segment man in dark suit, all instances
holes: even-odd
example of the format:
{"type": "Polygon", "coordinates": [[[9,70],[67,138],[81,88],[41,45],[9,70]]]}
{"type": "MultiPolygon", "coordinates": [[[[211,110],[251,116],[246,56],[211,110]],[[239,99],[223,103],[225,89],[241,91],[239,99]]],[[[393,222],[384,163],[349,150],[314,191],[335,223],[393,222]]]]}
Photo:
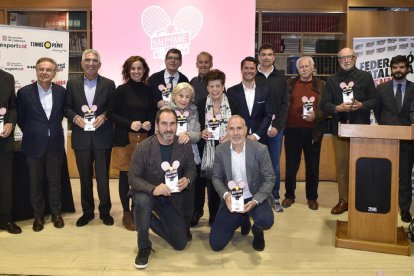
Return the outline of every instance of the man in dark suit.
{"type": "Polygon", "coordinates": [[[260,86],[256,86],[255,79],[257,69],[257,61],[252,57],[246,57],[241,62],[241,66],[242,82],[229,88],[226,94],[237,102],[240,110],[240,115],[246,120],[248,139],[254,141],[259,141],[264,144],[267,144],[267,131],[271,123],[272,117],[272,108],[267,88],[260,86]]]}
{"type": "MultiPolygon", "coordinates": [[[[377,102],[377,107],[375,113],[377,120],[380,125],[411,125],[410,117],[410,107],[414,102],[414,83],[405,79],[408,73],[409,63],[406,56],[399,55],[392,58],[390,64],[391,72],[393,79],[378,86],[375,95],[377,102]]],[[[412,217],[409,210],[412,202],[412,196],[411,177],[414,160],[414,149],[412,141],[408,141],[400,140],[400,147],[399,172],[399,204],[401,220],[408,223],[412,221],[412,217]]]]}
{"type": "Polygon", "coordinates": [[[247,128],[244,119],[238,115],[234,115],[229,119],[227,130],[229,141],[219,145],[215,152],[215,158],[212,181],[215,188],[222,199],[220,207],[215,219],[211,227],[209,240],[211,248],[215,251],[222,250],[232,238],[235,230],[240,226],[242,235],[247,235],[251,229],[254,237],[252,244],[253,248],[257,251],[262,251],[265,247],[264,235],[263,231],[270,229],[274,222],[274,215],[272,210],[273,202],[272,190],[274,185],[274,173],[269,153],[266,146],[246,138],[247,128]],[[244,204],[243,211],[232,211],[232,203],[234,196],[230,194],[236,190],[229,187],[229,181],[232,181],[242,189],[244,204]],[[254,225],[251,227],[249,216],[253,217],[254,225]],[[241,184],[242,180],[245,184],[244,189],[241,184]]]}
{"type": "Polygon", "coordinates": [[[112,144],[112,125],[106,118],[106,114],[111,94],[115,89],[115,85],[113,81],[104,77],[99,75],[98,71],[101,65],[99,53],[95,50],[89,49],[83,52],[81,65],[84,71],[84,75],[78,76],[68,81],[67,90],[68,91],[65,104],[65,115],[72,124],[72,147],[75,152],[76,161],[80,177],[81,189],[81,202],[83,214],[76,222],[77,227],[81,227],[89,223],[94,217],[93,178],[93,166],[95,162],[95,172],[97,184],[97,189],[100,202],[99,207],[100,218],[105,225],[113,225],[114,221],[110,214],[111,204],[109,186],[109,174],[110,156],[112,144]]]}
{"type": "Polygon", "coordinates": [[[175,112],[167,107],[159,110],[156,116],[157,134],[150,137],[139,143],[133,154],[128,178],[134,204],[134,215],[138,238],[138,254],[135,260],[135,267],[141,269],[147,267],[152,248],[152,244],[149,237],[149,229],[168,242],[176,250],[183,250],[187,243],[186,227],[184,217],[183,190],[191,188],[190,184],[195,180],[196,170],[191,144],[180,144],[176,135],[177,119],[175,112]],[[173,193],[167,184],[169,177],[177,179],[175,185],[179,190],[173,193]]]}
{"type": "Polygon", "coordinates": [[[165,57],[165,61],[166,69],[160,71],[151,75],[149,79],[149,85],[154,93],[158,108],[160,108],[168,105],[171,94],[172,89],[179,83],[184,82],[189,82],[188,78],[185,75],[178,71],[179,68],[182,64],[182,54],[180,50],[173,48],[168,50],[165,57]]]}
{"type": "Polygon", "coordinates": [[[18,234],[22,232],[20,227],[14,223],[11,216],[12,202],[12,171],[14,140],[14,130],[17,120],[16,104],[15,85],[14,76],[2,70],[0,70],[0,147],[0,209],[0,230],[6,230],[12,234],[18,234]]]}
{"type": "Polygon", "coordinates": [[[45,202],[43,183],[43,177],[46,175],[49,187],[49,202],[52,215],[52,220],[56,228],[60,228],[64,227],[64,223],[61,213],[61,171],[64,155],[64,135],[62,125],[64,101],[65,101],[66,91],[62,86],[52,83],[57,71],[57,64],[53,59],[45,57],[39,59],[36,63],[36,71],[37,81],[21,88],[17,93],[17,101],[18,123],[23,133],[23,137],[21,151],[25,155],[29,171],[30,187],[30,194],[34,215],[33,230],[37,232],[44,229],[45,202]]]}

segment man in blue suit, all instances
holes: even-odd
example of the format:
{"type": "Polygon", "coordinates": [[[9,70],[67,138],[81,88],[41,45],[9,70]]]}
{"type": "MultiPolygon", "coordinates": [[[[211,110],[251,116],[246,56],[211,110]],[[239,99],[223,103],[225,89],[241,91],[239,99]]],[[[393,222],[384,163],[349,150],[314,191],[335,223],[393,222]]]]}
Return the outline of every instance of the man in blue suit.
{"type": "Polygon", "coordinates": [[[242,82],[229,88],[226,94],[230,97],[237,101],[241,115],[246,122],[247,128],[247,138],[252,141],[258,141],[264,144],[267,144],[267,131],[271,123],[272,117],[272,109],[267,88],[260,86],[256,86],[255,79],[257,71],[257,66],[258,62],[252,57],[246,57],[241,62],[241,66],[242,82]]]}
{"type": "Polygon", "coordinates": [[[37,232],[44,229],[45,202],[43,184],[43,176],[46,175],[49,188],[49,202],[52,215],[52,221],[57,229],[64,227],[64,223],[61,213],[61,170],[64,154],[64,137],[62,125],[64,100],[66,92],[65,88],[59,85],[52,83],[57,71],[57,63],[53,59],[46,57],[42,57],[36,63],[36,71],[37,81],[21,88],[17,93],[17,102],[18,124],[23,133],[22,147],[21,151],[26,156],[26,160],[29,171],[30,187],[30,194],[34,215],[33,230],[37,232]]]}

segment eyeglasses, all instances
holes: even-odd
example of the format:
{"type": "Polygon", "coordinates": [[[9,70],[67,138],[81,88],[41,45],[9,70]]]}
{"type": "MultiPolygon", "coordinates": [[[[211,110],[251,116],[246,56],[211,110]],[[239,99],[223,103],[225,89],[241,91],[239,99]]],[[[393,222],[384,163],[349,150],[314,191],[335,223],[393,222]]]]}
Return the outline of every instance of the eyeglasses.
{"type": "Polygon", "coordinates": [[[172,60],[177,61],[175,60],[180,60],[180,58],[178,57],[173,56],[169,56],[165,59],[170,60],[172,60]]]}
{"type": "Polygon", "coordinates": [[[348,55],[346,56],[338,56],[338,59],[341,61],[351,60],[356,57],[353,55],[348,55]]]}
{"type": "Polygon", "coordinates": [[[82,60],[86,63],[90,63],[90,62],[94,63],[98,63],[99,62],[98,59],[92,59],[89,58],[82,60]]]}

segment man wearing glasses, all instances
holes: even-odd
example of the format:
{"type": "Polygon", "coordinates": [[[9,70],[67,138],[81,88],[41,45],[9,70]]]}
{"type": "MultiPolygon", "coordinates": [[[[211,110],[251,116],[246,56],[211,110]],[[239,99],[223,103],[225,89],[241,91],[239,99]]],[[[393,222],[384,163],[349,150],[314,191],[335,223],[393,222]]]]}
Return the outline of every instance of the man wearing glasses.
{"type": "Polygon", "coordinates": [[[81,189],[81,202],[83,214],[76,222],[76,226],[81,227],[86,225],[95,217],[94,213],[93,182],[93,164],[95,163],[95,172],[97,184],[97,189],[100,202],[99,207],[100,218],[105,225],[114,225],[114,220],[110,214],[111,204],[109,188],[109,172],[110,156],[112,145],[112,125],[106,118],[106,113],[110,98],[111,93],[115,90],[115,85],[113,81],[99,75],[98,71],[101,65],[100,56],[96,50],[88,49],[83,52],[81,65],[85,74],[70,79],[67,84],[67,94],[65,104],[65,115],[72,124],[72,147],[75,152],[76,161],[80,177],[81,189]]]}
{"type": "Polygon", "coordinates": [[[185,75],[178,71],[179,68],[182,64],[182,54],[180,50],[173,48],[168,50],[165,57],[165,61],[166,69],[165,69],[153,74],[149,79],[149,85],[154,93],[158,108],[160,108],[168,105],[172,89],[179,83],[184,82],[189,82],[188,78],[185,75]]]}
{"type": "Polygon", "coordinates": [[[321,109],[322,111],[332,115],[332,124],[331,129],[334,140],[335,153],[337,168],[336,172],[339,192],[339,203],[331,209],[331,214],[341,214],[348,210],[349,161],[349,153],[350,145],[349,138],[338,137],[338,123],[363,124],[370,124],[370,110],[374,108],[376,101],[374,97],[375,87],[373,79],[370,73],[355,68],[356,58],[352,49],[348,48],[343,48],[338,54],[339,71],[334,75],[328,78],[326,84],[325,91],[322,96],[321,109]]]}

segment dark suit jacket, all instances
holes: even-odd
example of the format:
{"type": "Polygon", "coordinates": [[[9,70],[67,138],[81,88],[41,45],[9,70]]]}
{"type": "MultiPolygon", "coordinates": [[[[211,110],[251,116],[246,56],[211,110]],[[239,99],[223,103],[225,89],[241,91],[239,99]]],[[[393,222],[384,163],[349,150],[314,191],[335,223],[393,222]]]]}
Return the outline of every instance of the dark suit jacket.
{"type": "Polygon", "coordinates": [[[53,103],[50,118],[48,119],[41,104],[38,92],[37,82],[23,87],[17,92],[17,102],[18,124],[23,133],[22,147],[21,150],[23,154],[29,157],[38,158],[48,149],[58,153],[64,153],[64,136],[62,124],[64,103],[66,94],[65,88],[59,85],[52,83],[52,93],[53,103]]]}
{"type": "Polygon", "coordinates": [[[384,125],[411,125],[410,118],[410,108],[414,101],[414,83],[407,80],[407,84],[403,101],[402,110],[398,112],[397,104],[395,99],[393,87],[393,80],[378,85],[377,90],[375,94],[375,98],[377,99],[377,107],[375,110],[375,115],[377,120],[379,124],[384,125]]]}
{"type": "MultiPolygon", "coordinates": [[[[251,141],[246,139],[245,144],[246,178],[249,189],[253,196],[253,199],[259,203],[266,203],[272,206],[273,199],[272,192],[274,185],[275,177],[271,160],[267,147],[255,141],[251,141]]],[[[234,180],[232,174],[232,170],[230,140],[217,146],[215,153],[212,182],[221,199],[223,199],[224,194],[230,190],[227,185],[230,180],[234,180]]]]}
{"type": "MultiPolygon", "coordinates": [[[[15,83],[13,75],[10,74],[0,69],[0,108],[3,107],[8,110],[4,116],[4,124],[8,123],[12,123],[14,128],[17,122],[16,100],[15,87],[15,83]]],[[[14,131],[12,131],[10,135],[6,138],[0,138],[0,150],[7,151],[12,151],[14,147],[14,131]]]]}
{"type": "MultiPolygon", "coordinates": [[[[91,147],[98,149],[110,149],[112,146],[113,131],[111,122],[107,120],[104,124],[94,131],[85,131],[75,124],[72,124],[72,148],[75,150],[85,150],[91,147]]],[[[77,76],[69,80],[67,84],[67,95],[66,97],[64,114],[68,118],[69,122],[72,122],[76,115],[84,117],[84,114],[80,107],[88,104],[84,89],[84,77],[82,74],[81,76],[77,76]]],[[[111,94],[115,89],[115,85],[113,81],[102,76],[98,75],[96,90],[94,95],[93,104],[97,106],[96,117],[106,112],[108,107],[111,94]]]]}
{"type": "Polygon", "coordinates": [[[260,138],[259,142],[266,143],[267,139],[267,131],[270,125],[272,117],[273,112],[269,96],[268,89],[264,87],[260,86],[256,86],[255,93],[255,97],[252,112],[250,116],[242,83],[236,85],[229,88],[226,93],[227,95],[237,101],[241,115],[245,120],[248,128],[247,133],[250,134],[256,133],[260,138]]]}
{"type": "MultiPolygon", "coordinates": [[[[148,83],[154,93],[156,103],[158,103],[158,101],[162,100],[162,93],[159,89],[158,86],[161,84],[165,86],[166,86],[164,75],[165,69],[151,75],[149,79],[148,78],[148,83]]],[[[179,73],[179,78],[177,83],[185,82],[189,82],[188,78],[183,74],[181,72],[177,72],[179,73]]]]}
{"type": "MultiPolygon", "coordinates": [[[[162,159],[160,145],[156,135],[153,135],[138,144],[132,156],[130,170],[128,174],[128,181],[131,189],[129,193],[140,192],[144,192],[151,195],[156,186],[161,183],[165,183],[165,173],[161,167],[162,159]]],[[[178,169],[178,178],[186,177],[190,179],[190,183],[193,183],[197,175],[193,152],[191,144],[182,144],[178,143],[178,137],[176,136],[173,143],[173,147],[171,155],[171,162],[177,160],[181,163],[178,169]]],[[[184,212],[183,193],[173,193],[170,198],[174,206],[182,213],[184,212]]],[[[192,189],[192,185],[190,184],[187,189],[192,189]]]]}

